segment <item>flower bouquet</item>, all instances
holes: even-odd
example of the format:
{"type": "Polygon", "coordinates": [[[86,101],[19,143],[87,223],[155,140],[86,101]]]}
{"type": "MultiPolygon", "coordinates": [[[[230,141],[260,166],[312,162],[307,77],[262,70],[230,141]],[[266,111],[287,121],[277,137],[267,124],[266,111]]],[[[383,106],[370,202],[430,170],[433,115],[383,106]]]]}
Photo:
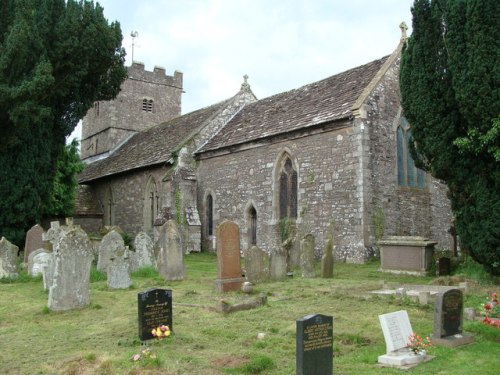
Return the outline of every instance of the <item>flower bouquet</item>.
{"type": "Polygon", "coordinates": [[[488,300],[488,302],[484,304],[480,304],[482,309],[481,314],[484,316],[483,323],[496,327],[500,327],[500,305],[497,299],[497,293],[492,293],[488,300]]]}
{"type": "Polygon", "coordinates": [[[158,339],[162,339],[170,336],[171,332],[168,326],[164,325],[159,326],[161,327],[154,328],[151,332],[152,335],[158,339]]]}
{"type": "Polygon", "coordinates": [[[428,337],[423,338],[415,333],[412,333],[408,338],[407,347],[415,354],[424,354],[428,348],[432,346],[432,344],[430,338],[428,337]]]}

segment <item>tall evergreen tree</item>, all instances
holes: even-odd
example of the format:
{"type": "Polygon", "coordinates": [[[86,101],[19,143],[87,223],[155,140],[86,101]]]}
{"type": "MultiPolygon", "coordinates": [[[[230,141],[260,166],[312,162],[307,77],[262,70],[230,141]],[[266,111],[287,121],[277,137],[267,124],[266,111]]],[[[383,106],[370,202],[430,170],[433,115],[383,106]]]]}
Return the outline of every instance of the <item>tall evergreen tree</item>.
{"type": "Polygon", "coordinates": [[[500,275],[500,133],[498,117],[500,113],[500,18],[500,2],[496,0],[415,0],[412,10],[413,18],[413,32],[402,55],[400,81],[403,110],[411,125],[414,142],[413,153],[418,165],[448,184],[457,231],[463,248],[492,274],[500,275]]]}
{"type": "Polygon", "coordinates": [[[126,76],[124,64],[125,52],[121,46],[122,38],[120,27],[117,22],[109,24],[104,16],[102,7],[92,1],[76,0],[1,0],[0,5],[0,235],[20,245],[26,229],[39,220],[51,197],[57,161],[65,145],[65,139],[96,100],[110,100],[118,94],[120,86],[126,76]]]}

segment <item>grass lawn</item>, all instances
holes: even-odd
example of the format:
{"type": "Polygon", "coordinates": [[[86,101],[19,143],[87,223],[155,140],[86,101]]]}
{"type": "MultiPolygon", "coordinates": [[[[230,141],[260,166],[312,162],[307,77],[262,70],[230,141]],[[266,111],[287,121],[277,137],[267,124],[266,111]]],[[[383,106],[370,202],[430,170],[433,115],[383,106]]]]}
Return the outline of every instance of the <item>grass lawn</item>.
{"type": "MultiPolygon", "coordinates": [[[[266,293],[269,302],[260,308],[223,315],[213,310],[218,299],[223,298],[230,303],[237,303],[248,297],[240,293],[229,293],[222,297],[213,291],[213,282],[216,277],[216,255],[203,253],[186,256],[187,279],[183,281],[166,282],[151,269],[139,271],[132,276],[133,286],[126,290],[107,290],[106,281],[94,271],[91,284],[91,305],[85,309],[58,313],[47,311],[47,296],[41,278],[21,277],[13,281],[3,280],[0,285],[0,374],[173,374],[200,375],[246,374],[295,375],[295,334],[296,320],[308,314],[318,313],[333,316],[334,354],[334,374],[400,374],[402,370],[377,367],[377,356],[385,353],[385,343],[377,315],[407,309],[414,332],[426,336],[432,333],[434,315],[433,306],[421,306],[409,300],[368,295],[368,291],[379,289],[382,281],[394,284],[432,284],[436,278],[394,275],[378,272],[378,263],[360,265],[335,263],[334,279],[305,279],[297,275],[284,281],[262,283],[255,286],[255,294],[266,293]],[[176,333],[166,340],[147,342],[153,356],[134,362],[130,358],[147,348],[138,340],[137,293],[155,287],[173,289],[173,323],[176,333]],[[260,332],[266,334],[263,339],[256,338],[260,332]]],[[[434,347],[430,354],[436,358],[405,372],[411,374],[499,374],[500,328],[489,327],[479,322],[464,321],[464,331],[475,334],[475,343],[457,348],[434,347]]],[[[490,291],[500,291],[497,284],[471,282],[471,288],[465,296],[464,306],[478,308],[490,291]]]]}

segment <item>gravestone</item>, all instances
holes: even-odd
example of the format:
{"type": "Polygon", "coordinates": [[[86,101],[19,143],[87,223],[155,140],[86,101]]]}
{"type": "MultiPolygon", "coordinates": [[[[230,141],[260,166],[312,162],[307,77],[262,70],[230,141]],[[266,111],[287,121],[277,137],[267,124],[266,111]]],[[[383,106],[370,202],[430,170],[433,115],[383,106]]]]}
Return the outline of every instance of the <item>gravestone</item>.
{"type": "Polygon", "coordinates": [[[319,314],[308,315],[296,321],[296,375],[332,375],[333,371],[333,317],[319,314]]]}
{"type": "Polygon", "coordinates": [[[49,291],[51,286],[52,286],[54,277],[55,259],[54,252],[50,252],[48,257],[47,258],[45,266],[42,268],[43,282],[44,290],[49,291]]]}
{"type": "Polygon", "coordinates": [[[248,281],[255,282],[268,279],[269,277],[269,257],[267,253],[256,246],[252,246],[251,248],[246,251],[244,259],[245,263],[245,275],[248,281]]]}
{"type": "Polygon", "coordinates": [[[78,226],[74,226],[68,220],[68,226],[63,229],[54,246],[54,269],[52,283],[49,290],[48,305],[49,309],[55,311],[61,311],[84,307],[89,304],[89,286],[90,270],[93,257],[92,245],[86,233],[78,226]]]}
{"type": "Polygon", "coordinates": [[[124,248],[123,252],[117,252],[113,258],[112,257],[107,267],[107,284],[108,288],[113,289],[125,289],[129,288],[132,283],[130,276],[130,267],[129,260],[127,256],[128,251],[124,248]]]}
{"type": "Polygon", "coordinates": [[[9,278],[18,276],[16,265],[17,256],[19,249],[17,246],[11,243],[3,236],[0,240],[0,278],[9,278]]]}
{"type": "Polygon", "coordinates": [[[447,276],[451,274],[451,259],[446,257],[442,257],[437,260],[436,265],[437,276],[447,276]]]}
{"type": "Polygon", "coordinates": [[[41,248],[46,248],[47,246],[46,242],[43,240],[44,230],[40,225],[36,224],[31,228],[27,231],[24,250],[24,263],[28,262],[29,255],[34,251],[41,248]]]}
{"type": "Polygon", "coordinates": [[[27,266],[28,274],[32,276],[36,276],[43,273],[43,269],[47,266],[48,259],[50,255],[49,251],[43,248],[40,248],[30,253],[28,257],[28,264],[27,266]]]}
{"type": "Polygon", "coordinates": [[[107,268],[110,263],[112,258],[116,257],[116,254],[125,252],[125,246],[123,238],[117,230],[111,229],[102,239],[99,245],[97,267],[98,270],[105,272],[107,272],[107,268]]]}
{"type": "Polygon", "coordinates": [[[139,336],[140,340],[149,340],[154,338],[151,332],[152,330],[166,324],[173,333],[172,310],[172,290],[164,289],[150,289],[146,291],[138,294],[138,320],[139,336]]]}
{"type": "Polygon", "coordinates": [[[146,233],[141,231],[137,234],[135,238],[134,243],[135,252],[137,260],[137,267],[139,268],[147,266],[155,266],[155,262],[152,239],[146,233]]]}
{"type": "Polygon", "coordinates": [[[185,275],[184,261],[184,254],[181,237],[175,220],[169,220],[160,228],[160,236],[156,245],[156,259],[157,269],[160,275],[166,280],[170,281],[179,280],[183,280],[185,275]]]}
{"type": "Polygon", "coordinates": [[[287,248],[288,260],[287,259],[288,267],[288,271],[293,271],[295,267],[300,267],[300,256],[301,252],[300,245],[300,241],[296,241],[295,238],[290,238],[286,240],[287,244],[287,248]]]}
{"type": "Polygon", "coordinates": [[[406,309],[396,312],[379,315],[379,319],[383,332],[386,344],[386,354],[378,357],[378,362],[384,365],[395,366],[402,366],[416,364],[421,362],[425,359],[425,355],[415,355],[407,346],[410,336],[413,332],[406,309]]]}
{"type": "Polygon", "coordinates": [[[270,260],[270,268],[269,270],[271,280],[281,280],[286,278],[288,268],[287,263],[288,246],[292,243],[290,239],[284,242],[283,241],[281,248],[275,250],[271,253],[270,260]]]}
{"type": "Polygon", "coordinates": [[[300,259],[302,274],[303,277],[308,278],[315,278],[315,270],[314,266],[315,258],[314,250],[315,246],[315,237],[311,234],[307,234],[301,241],[301,254],[300,259]]]}
{"type": "Polygon", "coordinates": [[[217,255],[218,277],[215,281],[214,286],[217,292],[238,291],[241,289],[242,283],[246,280],[241,276],[240,255],[240,234],[238,225],[236,223],[229,221],[225,221],[218,225],[216,233],[217,243],[217,255]]]}
{"type": "Polygon", "coordinates": [[[434,344],[452,347],[468,344],[474,341],[474,337],[471,335],[463,333],[462,329],[463,321],[463,293],[458,289],[451,289],[444,292],[440,292],[436,297],[433,335],[432,340],[434,344]]]}
{"type": "Polygon", "coordinates": [[[327,240],[325,244],[325,248],[324,253],[321,260],[321,277],[324,278],[332,278],[333,276],[333,268],[334,264],[333,253],[333,243],[332,239],[327,239],[327,240]]]}

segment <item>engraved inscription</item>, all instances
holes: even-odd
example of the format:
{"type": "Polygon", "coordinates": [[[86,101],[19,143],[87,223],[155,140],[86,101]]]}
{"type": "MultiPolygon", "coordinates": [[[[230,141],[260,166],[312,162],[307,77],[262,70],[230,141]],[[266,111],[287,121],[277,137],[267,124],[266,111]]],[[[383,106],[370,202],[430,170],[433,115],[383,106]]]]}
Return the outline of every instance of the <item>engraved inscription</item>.
{"type": "Polygon", "coordinates": [[[332,328],[332,324],[328,323],[323,323],[321,324],[311,325],[304,330],[304,334],[303,347],[304,352],[325,348],[331,348],[333,344],[333,339],[329,332],[332,328]]]}
{"type": "Polygon", "coordinates": [[[398,316],[387,316],[386,319],[388,330],[393,344],[395,348],[401,347],[405,347],[406,345],[406,339],[408,338],[403,337],[402,331],[401,330],[399,321],[398,316]]]}

